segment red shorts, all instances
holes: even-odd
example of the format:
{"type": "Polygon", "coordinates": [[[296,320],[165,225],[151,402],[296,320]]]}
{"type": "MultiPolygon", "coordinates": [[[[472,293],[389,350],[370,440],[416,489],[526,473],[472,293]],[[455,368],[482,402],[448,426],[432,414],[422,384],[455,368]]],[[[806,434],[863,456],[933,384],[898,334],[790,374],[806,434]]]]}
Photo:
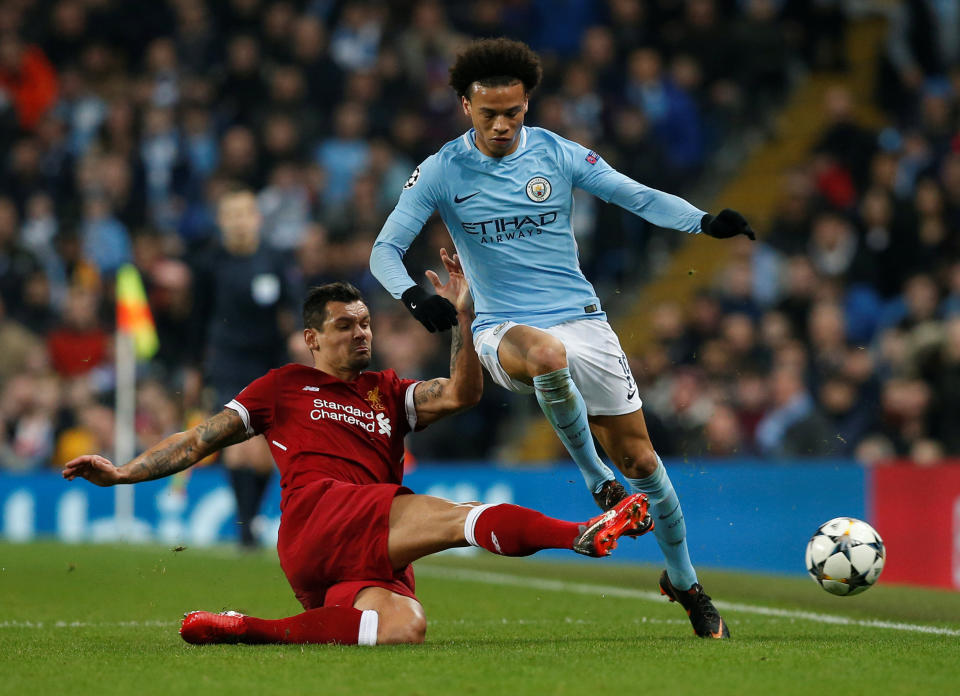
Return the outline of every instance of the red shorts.
{"type": "Polygon", "coordinates": [[[393,570],[388,553],[389,515],[394,496],[413,493],[409,488],[394,484],[374,484],[358,485],[324,478],[292,493],[285,502],[279,531],[278,552],[281,566],[297,598],[306,609],[332,605],[352,606],[357,593],[365,587],[376,586],[416,599],[413,567],[409,565],[398,571],[393,570]]]}

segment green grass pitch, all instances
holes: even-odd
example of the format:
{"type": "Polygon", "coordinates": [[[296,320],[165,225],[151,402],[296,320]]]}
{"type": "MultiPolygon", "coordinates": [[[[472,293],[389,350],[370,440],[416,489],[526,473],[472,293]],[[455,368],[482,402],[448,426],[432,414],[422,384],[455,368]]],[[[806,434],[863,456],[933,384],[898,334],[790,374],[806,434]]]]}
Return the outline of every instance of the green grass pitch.
{"type": "Polygon", "coordinates": [[[412,694],[597,694],[677,696],[684,694],[951,694],[960,682],[960,594],[880,585],[857,597],[836,599],[805,579],[704,571],[701,578],[721,607],[734,635],[730,642],[696,640],[681,609],[654,595],[659,568],[618,564],[612,560],[565,564],[524,559],[447,555],[418,562],[418,591],[430,623],[426,645],[365,648],[346,646],[188,646],[176,633],[183,611],[234,609],[269,618],[299,612],[273,552],[242,555],[231,550],[122,546],[15,545],[0,543],[0,694],[284,694],[371,694],[388,696],[412,694]]]}

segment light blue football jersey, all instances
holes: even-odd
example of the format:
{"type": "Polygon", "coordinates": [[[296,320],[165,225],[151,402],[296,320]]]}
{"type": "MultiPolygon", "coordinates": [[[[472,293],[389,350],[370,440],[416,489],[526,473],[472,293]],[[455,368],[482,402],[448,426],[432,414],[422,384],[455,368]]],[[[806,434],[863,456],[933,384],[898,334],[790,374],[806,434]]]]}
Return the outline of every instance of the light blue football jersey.
{"type": "Polygon", "coordinates": [[[501,158],[487,157],[475,146],[473,129],[447,144],[414,170],[376,241],[371,256],[371,272],[396,299],[415,283],[402,265],[403,256],[432,213],[438,211],[453,239],[475,302],[474,332],[509,320],[541,329],[578,318],[606,318],[594,289],[580,269],[577,246],[571,224],[574,187],[631,211],[656,225],[697,234],[704,212],[675,196],[642,185],[613,169],[595,152],[542,128],[523,127],[516,151],[501,158]]]}

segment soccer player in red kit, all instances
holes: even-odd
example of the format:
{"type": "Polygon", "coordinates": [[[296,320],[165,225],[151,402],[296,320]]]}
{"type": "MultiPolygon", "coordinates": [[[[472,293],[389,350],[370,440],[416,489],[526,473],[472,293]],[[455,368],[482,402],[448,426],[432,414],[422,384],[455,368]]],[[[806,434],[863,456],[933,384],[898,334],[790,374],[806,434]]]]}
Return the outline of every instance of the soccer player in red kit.
{"type": "Polygon", "coordinates": [[[590,556],[607,556],[623,532],[649,530],[653,524],[644,494],[631,495],[614,508],[584,523],[557,520],[515,505],[460,504],[413,492],[402,485],[405,434],[477,403],[482,391],[481,367],[471,339],[472,300],[457,257],[440,252],[450,278],[444,285],[433,271],[426,272],[437,293],[454,303],[459,322],[452,332],[450,377],[421,381],[400,379],[393,370],[366,371],[371,355],[370,313],[359,292],[346,282],[312,288],[303,304],[304,336],[315,366],[290,365],[270,371],[247,386],[218,414],[189,431],[170,436],[119,469],[103,457],[88,454],[66,463],[62,476],[70,480],[79,476],[101,486],[152,480],[184,470],[212,452],[262,433],[281,473],[282,496],[278,554],[284,572],[305,612],[289,618],[269,620],[234,613],[191,612],[185,616],[179,633],[189,643],[307,643],[374,644],[423,642],[426,626],[423,609],[415,594],[413,560],[445,549],[473,545],[501,555],[524,556],[546,548],[565,548],[590,556]]]}

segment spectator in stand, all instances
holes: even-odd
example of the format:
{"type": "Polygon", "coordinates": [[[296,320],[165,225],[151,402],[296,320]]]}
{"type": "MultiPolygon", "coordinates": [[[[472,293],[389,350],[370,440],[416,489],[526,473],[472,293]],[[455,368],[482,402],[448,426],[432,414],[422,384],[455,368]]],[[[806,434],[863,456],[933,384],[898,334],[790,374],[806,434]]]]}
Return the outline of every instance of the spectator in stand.
{"type": "Polygon", "coordinates": [[[745,94],[749,94],[751,104],[762,112],[766,111],[763,105],[776,103],[783,99],[789,84],[790,56],[790,43],[785,24],[778,20],[778,9],[776,0],[748,0],[744,3],[744,13],[734,24],[732,33],[740,74],[737,81],[742,85],[745,94]]]}
{"type": "Polygon", "coordinates": [[[917,0],[905,3],[890,3],[887,7],[889,13],[888,34],[885,50],[881,55],[877,78],[878,98],[881,105],[901,120],[908,121],[916,117],[919,95],[924,85],[929,79],[943,76],[960,63],[960,11],[955,3],[930,0],[917,0]]]}
{"type": "Polygon", "coordinates": [[[759,449],[763,455],[776,457],[803,456],[821,456],[834,453],[837,449],[834,443],[835,434],[831,432],[829,424],[819,411],[814,400],[804,384],[802,373],[791,367],[776,367],[771,376],[771,409],[757,425],[756,436],[759,449]]]}
{"type": "Polygon", "coordinates": [[[836,434],[836,443],[832,443],[837,454],[845,456],[853,456],[856,447],[874,424],[874,405],[861,398],[857,383],[837,372],[823,379],[818,389],[818,402],[822,405],[823,413],[828,423],[828,429],[836,434]]]}
{"type": "Polygon", "coordinates": [[[783,173],[781,180],[781,193],[770,226],[770,232],[764,241],[772,247],[783,254],[791,256],[805,252],[810,232],[815,196],[815,189],[809,167],[798,166],[789,169],[783,173]]]}
{"type": "Polygon", "coordinates": [[[54,375],[20,374],[9,380],[0,396],[0,424],[4,425],[4,432],[0,434],[0,469],[17,470],[23,471],[40,469],[46,465],[54,451],[55,437],[55,422],[60,399],[60,383],[54,375]]]}
{"type": "Polygon", "coordinates": [[[628,56],[625,95],[630,104],[643,110],[650,122],[652,129],[664,145],[669,166],[680,176],[694,176],[704,162],[704,146],[701,121],[695,103],[689,95],[678,88],[663,74],[662,55],[654,48],[639,48],[628,56]]]}
{"type": "Polygon", "coordinates": [[[341,203],[347,198],[356,176],[368,166],[370,151],[369,145],[364,138],[367,128],[367,117],[361,105],[351,102],[344,102],[337,107],[334,113],[334,129],[333,136],[324,140],[316,150],[315,159],[327,174],[326,185],[322,193],[324,201],[327,205],[341,203]]]}
{"type": "Polygon", "coordinates": [[[39,268],[38,260],[19,242],[19,216],[14,201],[7,197],[0,197],[0,298],[10,307],[18,307],[22,299],[23,287],[27,277],[39,268]]]}
{"type": "Polygon", "coordinates": [[[464,42],[464,38],[451,28],[447,21],[443,4],[434,0],[420,0],[414,4],[409,27],[401,33],[398,42],[398,49],[410,84],[429,89],[437,85],[446,87],[447,69],[454,59],[459,46],[464,42]]]}
{"type": "Polygon", "coordinates": [[[244,126],[234,126],[227,131],[222,138],[220,146],[220,164],[216,175],[223,179],[239,182],[252,188],[260,185],[263,174],[256,140],[252,131],[244,126]]]}
{"type": "Polygon", "coordinates": [[[702,441],[699,445],[700,456],[721,457],[744,456],[749,453],[745,450],[742,432],[735,410],[726,404],[720,403],[715,406],[709,419],[702,429],[702,441]]]}
{"type": "Polygon", "coordinates": [[[154,265],[145,278],[149,301],[158,336],[159,348],[154,360],[162,368],[164,376],[173,384],[180,385],[184,384],[186,367],[193,357],[194,348],[189,340],[185,340],[195,328],[192,316],[193,309],[192,274],[187,264],[178,260],[164,258],[154,265]]]}
{"type": "Polygon", "coordinates": [[[808,318],[808,335],[811,352],[812,380],[815,387],[827,376],[841,369],[846,358],[847,342],[846,322],[843,309],[835,303],[825,302],[818,302],[811,308],[808,318]]]}
{"type": "Polygon", "coordinates": [[[745,313],[728,313],[721,322],[721,335],[728,348],[731,367],[735,373],[746,369],[757,368],[762,369],[769,366],[771,358],[768,352],[762,346],[758,344],[756,328],[753,319],[745,313]]]}
{"type": "Polygon", "coordinates": [[[127,228],[115,217],[108,201],[101,195],[91,195],[84,202],[84,215],[82,231],[84,257],[93,263],[97,270],[104,274],[112,275],[124,264],[132,261],[132,248],[127,228]]]}
{"type": "Polygon", "coordinates": [[[313,104],[333,104],[339,99],[342,87],[343,75],[327,52],[326,30],[322,22],[314,17],[301,15],[294,24],[292,32],[292,58],[306,76],[309,102],[313,104]]]}
{"type": "Polygon", "coordinates": [[[724,271],[718,295],[721,306],[725,313],[742,313],[755,320],[759,318],[762,312],[759,304],[754,297],[753,275],[750,260],[738,259],[729,264],[724,271]]]}
{"type": "Polygon", "coordinates": [[[0,362],[0,389],[15,375],[23,373],[38,355],[44,355],[44,347],[40,337],[32,332],[25,326],[9,316],[4,302],[0,298],[0,354],[3,358],[0,362]]]}
{"type": "Polygon", "coordinates": [[[741,372],[737,375],[733,389],[733,405],[739,427],[738,431],[742,439],[741,454],[756,454],[757,428],[768,410],[770,387],[764,373],[756,370],[747,370],[741,372]]]}
{"type": "Polygon", "coordinates": [[[91,289],[75,284],[68,291],[61,324],[50,332],[47,337],[47,348],[53,369],[61,376],[67,378],[87,373],[103,365],[109,359],[111,350],[110,335],[104,329],[98,314],[100,296],[91,289]]]}
{"type": "Polygon", "coordinates": [[[873,279],[873,271],[866,252],[863,248],[856,232],[851,223],[842,215],[832,212],[823,212],[814,218],[811,235],[807,252],[814,268],[818,274],[827,277],[843,278],[851,282],[865,282],[870,283],[873,279]]]}
{"type": "Polygon", "coordinates": [[[864,191],[869,175],[870,162],[877,148],[877,135],[872,131],[859,125],[855,116],[853,96],[848,88],[837,85],[827,90],[824,99],[823,108],[827,121],[827,126],[823,135],[815,148],[815,152],[828,155],[844,175],[849,176],[856,191],[864,191]]]}
{"type": "Polygon", "coordinates": [[[330,39],[330,52],[332,57],[343,72],[373,68],[376,62],[386,19],[385,7],[377,3],[357,1],[349,1],[343,6],[339,19],[330,39]]]}
{"type": "Polygon", "coordinates": [[[39,46],[26,44],[17,33],[4,29],[0,35],[0,93],[12,102],[15,108],[18,124],[25,131],[34,131],[43,117],[55,102],[58,90],[58,82],[55,69],[39,46]]]}
{"type": "Polygon", "coordinates": [[[253,35],[236,35],[230,39],[227,48],[227,58],[226,71],[219,84],[217,102],[229,123],[251,124],[254,116],[265,102],[267,91],[261,72],[261,60],[259,43],[253,35]]]}

